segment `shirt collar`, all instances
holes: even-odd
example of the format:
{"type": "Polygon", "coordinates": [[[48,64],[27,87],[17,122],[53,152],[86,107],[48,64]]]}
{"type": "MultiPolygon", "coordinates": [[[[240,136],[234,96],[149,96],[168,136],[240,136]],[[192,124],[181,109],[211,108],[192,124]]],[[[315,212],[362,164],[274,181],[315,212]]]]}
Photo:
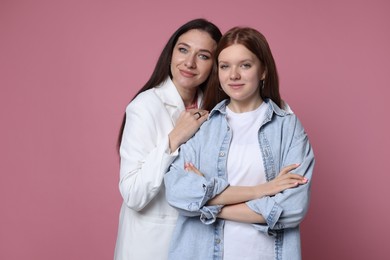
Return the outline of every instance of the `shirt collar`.
{"type": "MultiPolygon", "coordinates": [[[[170,77],[167,77],[167,79],[159,85],[155,87],[155,92],[160,98],[164,104],[170,106],[179,108],[180,110],[184,110],[185,108],[183,101],[176,87],[170,77]]],[[[197,102],[199,107],[201,106],[202,98],[203,100],[203,95],[202,91],[198,88],[198,98],[197,102]]]]}
{"type": "MultiPolygon", "coordinates": [[[[284,110],[278,107],[272,100],[267,98],[263,101],[268,104],[268,108],[266,113],[266,117],[270,119],[271,118],[273,113],[274,113],[279,116],[284,116],[288,114],[290,114],[290,112],[284,110]]],[[[229,103],[229,99],[225,99],[216,105],[212,110],[209,117],[211,117],[216,113],[226,114],[226,107],[229,103]]]]}
{"type": "Polygon", "coordinates": [[[164,82],[155,87],[155,92],[159,97],[165,105],[177,107],[184,109],[184,105],[180,95],[172,81],[169,76],[164,82]]]}

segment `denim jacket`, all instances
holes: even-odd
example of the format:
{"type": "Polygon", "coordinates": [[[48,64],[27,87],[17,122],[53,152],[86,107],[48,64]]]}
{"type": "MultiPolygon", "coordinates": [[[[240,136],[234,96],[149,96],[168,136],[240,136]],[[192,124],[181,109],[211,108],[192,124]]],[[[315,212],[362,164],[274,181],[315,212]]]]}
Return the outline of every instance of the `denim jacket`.
{"type": "MultiPolygon", "coordinates": [[[[210,113],[209,120],[205,122],[193,138],[181,146],[179,155],[170,167],[164,178],[168,203],[179,211],[179,217],[172,238],[169,251],[169,259],[223,259],[223,232],[224,220],[217,218],[218,214],[223,206],[210,206],[206,205],[208,201],[224,191],[229,185],[226,174],[227,159],[232,133],[226,119],[226,107],[228,99],[219,103],[210,113]],[[191,162],[203,173],[204,177],[184,170],[184,162],[191,162]]],[[[267,196],[246,202],[248,207],[265,218],[267,224],[252,224],[254,228],[271,236],[275,236],[275,259],[279,260],[284,259],[292,260],[301,258],[299,225],[303,219],[308,209],[310,194],[311,179],[314,165],[314,156],[313,151],[303,127],[295,114],[287,112],[281,109],[272,101],[268,99],[264,101],[268,104],[266,118],[259,128],[258,135],[259,144],[264,162],[265,173],[267,181],[274,179],[283,167],[296,163],[301,163],[299,167],[293,171],[304,176],[309,179],[309,183],[281,192],[274,196],[267,196]]]]}

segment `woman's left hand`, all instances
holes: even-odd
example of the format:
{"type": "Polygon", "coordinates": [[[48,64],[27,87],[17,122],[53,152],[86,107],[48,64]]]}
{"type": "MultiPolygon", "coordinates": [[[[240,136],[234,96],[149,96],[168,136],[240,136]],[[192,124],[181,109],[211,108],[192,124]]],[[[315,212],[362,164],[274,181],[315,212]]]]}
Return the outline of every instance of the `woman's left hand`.
{"type": "Polygon", "coordinates": [[[184,165],[184,169],[188,172],[192,172],[202,177],[204,177],[204,173],[203,175],[192,163],[187,163],[187,161],[184,165]]]}

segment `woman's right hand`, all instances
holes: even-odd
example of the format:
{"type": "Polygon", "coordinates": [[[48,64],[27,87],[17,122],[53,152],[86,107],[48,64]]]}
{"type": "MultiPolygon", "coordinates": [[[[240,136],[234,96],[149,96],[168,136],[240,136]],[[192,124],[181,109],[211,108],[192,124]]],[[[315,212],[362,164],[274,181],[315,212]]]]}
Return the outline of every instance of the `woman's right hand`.
{"type": "Polygon", "coordinates": [[[299,185],[306,184],[309,180],[298,174],[291,173],[291,171],[297,168],[300,164],[293,164],[287,166],[283,168],[276,178],[268,182],[258,185],[255,188],[259,193],[259,198],[265,196],[271,196],[281,192],[287,189],[296,187],[299,185]]]}
{"type": "Polygon", "coordinates": [[[190,110],[182,111],[179,117],[173,130],[169,134],[169,143],[171,152],[175,151],[178,147],[192,137],[197,131],[203,123],[207,120],[208,116],[208,111],[199,109],[192,109],[190,110]]]}

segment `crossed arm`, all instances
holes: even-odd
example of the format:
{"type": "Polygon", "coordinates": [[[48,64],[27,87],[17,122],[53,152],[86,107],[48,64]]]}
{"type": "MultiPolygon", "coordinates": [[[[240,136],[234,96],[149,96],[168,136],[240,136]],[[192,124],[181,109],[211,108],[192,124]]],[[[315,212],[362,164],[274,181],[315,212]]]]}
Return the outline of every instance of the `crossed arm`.
{"type": "MultiPolygon", "coordinates": [[[[287,189],[293,188],[307,183],[308,180],[304,177],[298,174],[291,173],[291,171],[297,168],[300,164],[294,164],[284,167],[277,177],[269,182],[268,182],[254,186],[228,186],[224,191],[208,201],[207,205],[211,206],[214,205],[222,205],[224,206],[218,215],[219,218],[240,222],[249,223],[267,223],[262,215],[255,212],[246,205],[245,202],[252,200],[261,198],[265,196],[271,196],[281,192],[287,189]]],[[[185,171],[191,172],[203,177],[203,175],[192,163],[185,163],[185,171]]]]}

